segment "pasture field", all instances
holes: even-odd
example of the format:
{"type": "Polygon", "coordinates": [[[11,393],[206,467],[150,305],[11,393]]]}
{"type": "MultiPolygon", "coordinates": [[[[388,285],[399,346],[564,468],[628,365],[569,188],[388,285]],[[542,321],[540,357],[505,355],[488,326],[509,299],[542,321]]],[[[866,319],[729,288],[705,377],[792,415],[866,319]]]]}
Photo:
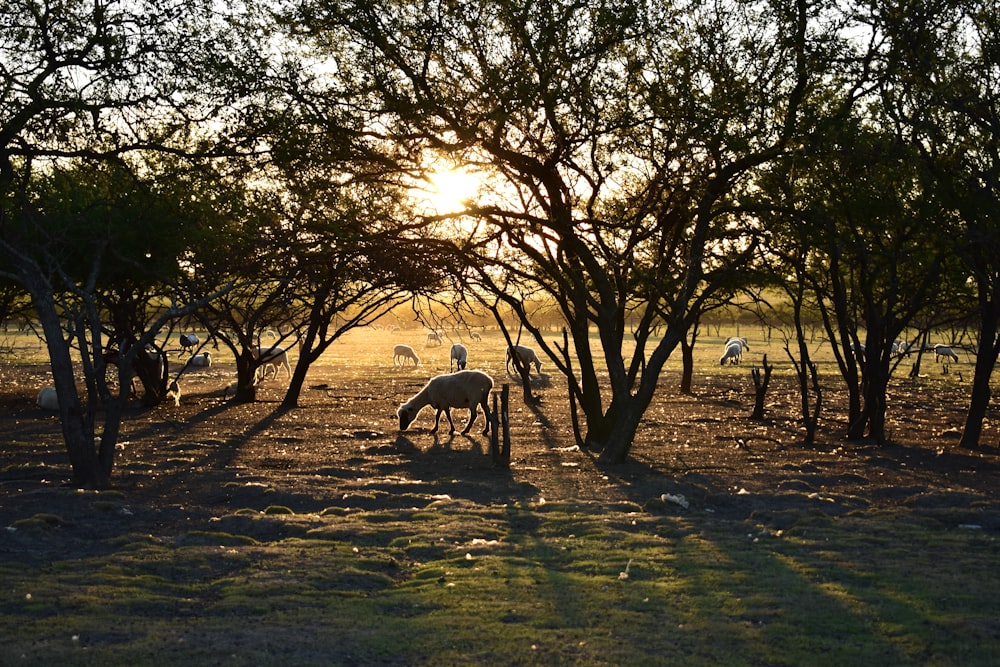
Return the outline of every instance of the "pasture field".
{"type": "MultiPolygon", "coordinates": [[[[626,465],[606,466],[574,445],[563,381],[547,363],[533,382],[540,405],[524,406],[515,378],[506,375],[500,334],[485,330],[482,342],[467,340],[471,364],[511,387],[511,468],[493,467],[486,437],[430,432],[434,414],[428,409],[403,433],[393,414],[430,376],[448,371],[448,345],[427,347],[423,332],[367,329],[346,335],[309,374],[299,410],[276,413],[286,379],[267,381],[256,404],[233,406],[221,396],[234,368],[221,352],[212,365],[185,373],[181,404],[130,413],[123,427],[112,490],[73,489],[57,419],[33,405],[48,376],[41,347],[27,336],[0,332],[0,665],[1000,665],[1000,414],[992,408],[979,449],[957,447],[973,365],[966,355],[947,372],[927,356],[915,381],[900,367],[889,398],[890,445],[844,441],[843,395],[829,356],[821,359],[825,404],[818,442],[801,445],[797,396],[780,341],[766,342],[749,330],[750,350],[742,366],[719,366],[724,330],[705,335],[698,343],[693,397],[679,394],[679,354],[670,362],[626,465]],[[749,368],[766,354],[775,367],[765,421],[748,420],[754,397],[749,368]],[[421,357],[421,366],[393,367],[392,345],[410,343],[421,357]]],[[[467,414],[454,411],[459,430],[467,414]]]]}

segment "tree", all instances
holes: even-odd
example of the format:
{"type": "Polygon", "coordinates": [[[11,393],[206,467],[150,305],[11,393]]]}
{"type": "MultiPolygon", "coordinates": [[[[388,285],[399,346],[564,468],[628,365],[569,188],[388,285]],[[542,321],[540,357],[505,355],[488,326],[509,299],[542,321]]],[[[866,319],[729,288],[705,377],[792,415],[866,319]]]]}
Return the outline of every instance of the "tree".
{"type": "Polygon", "coordinates": [[[442,284],[440,265],[431,247],[405,236],[402,231],[409,226],[398,222],[400,206],[380,188],[359,187],[355,185],[348,194],[343,187],[336,203],[329,201],[319,210],[310,211],[300,228],[296,226],[298,238],[297,252],[302,268],[295,290],[304,309],[298,360],[282,404],[283,410],[296,407],[308,368],[343,334],[353,329],[370,324],[429,285],[442,284]]]}
{"type": "MultiPolygon", "coordinates": [[[[238,149],[217,150],[210,134],[193,127],[202,117],[220,117],[220,109],[232,110],[233,88],[245,76],[252,78],[256,57],[237,63],[239,56],[257,55],[248,49],[228,49],[219,57],[220,12],[191,0],[176,4],[71,0],[53,5],[25,0],[11,0],[0,15],[0,155],[0,255],[3,276],[29,292],[48,346],[54,382],[59,395],[61,423],[77,484],[103,487],[109,483],[121,414],[114,406],[106,412],[103,431],[95,432],[95,394],[101,393],[103,316],[97,297],[104,262],[113,257],[142,264],[142,258],[127,255],[135,246],[126,230],[110,221],[99,221],[81,211],[71,211],[71,230],[66,231],[67,217],[45,196],[57,183],[46,180],[67,165],[85,167],[99,163],[116,163],[146,184],[153,179],[141,156],[148,151],[218,155],[238,149]],[[81,407],[75,381],[71,347],[75,346],[90,397],[86,409],[81,407]],[[214,99],[220,83],[229,95],[214,99]]],[[[137,332],[133,346],[119,340],[120,369],[127,373],[165,320],[184,311],[172,307],[145,332],[137,332]]],[[[163,258],[155,247],[150,257],[163,258]]]]}
{"type": "Polygon", "coordinates": [[[897,353],[895,343],[920,312],[932,311],[935,300],[940,298],[939,283],[947,271],[948,254],[940,241],[934,222],[942,217],[942,207],[934,194],[922,187],[921,168],[911,149],[890,132],[880,130],[864,118],[847,117],[838,131],[830,128],[825,141],[812,147],[817,158],[798,172],[796,187],[801,208],[797,238],[783,237],[801,250],[803,241],[810,246],[807,280],[818,303],[843,376],[852,396],[848,437],[858,439],[867,435],[881,444],[886,441],[885,418],[889,378],[897,353]]]}
{"type": "Polygon", "coordinates": [[[462,213],[480,223],[451,238],[456,256],[467,258],[465,271],[518,315],[541,349],[569,380],[573,400],[585,414],[586,442],[608,462],[625,461],[664,364],[707,301],[753,254],[754,218],[743,214],[738,198],[750,191],[754,170],[780,156],[794,140],[799,105],[820,72],[810,72],[807,3],[768,6],[770,13],[739,5],[653,5],[613,2],[439,4],[424,10],[366,3],[328,3],[302,2],[295,21],[309,28],[318,43],[339,45],[340,71],[349,73],[358,91],[356,104],[375,110],[378,126],[415,156],[431,151],[488,173],[490,190],[462,213]],[[514,282],[522,293],[543,294],[562,311],[576,363],[572,368],[505,287],[514,282]],[[651,334],[658,326],[665,332],[657,341],[651,334]]]}
{"type": "Polygon", "coordinates": [[[164,277],[163,267],[177,266],[173,255],[164,255],[171,245],[161,237],[172,232],[162,224],[167,217],[176,223],[175,207],[121,169],[96,166],[52,170],[30,182],[18,217],[7,220],[5,241],[20,251],[2,275],[21,282],[30,293],[50,357],[53,379],[58,396],[61,421],[76,483],[104,487],[110,478],[119,428],[135,371],[160,398],[166,391],[166,359],[155,343],[156,332],[171,318],[185,311],[171,305],[152,315],[147,305],[137,306],[128,287],[150,286],[164,277]],[[117,369],[117,390],[109,385],[106,370],[108,345],[113,348],[117,369]],[[73,353],[82,369],[83,393],[82,401],[75,380],[73,353]]]}
{"type": "Polygon", "coordinates": [[[272,158],[266,173],[283,194],[281,222],[284,239],[298,269],[295,279],[287,285],[301,317],[296,324],[299,356],[281,407],[286,410],[296,406],[309,368],[343,333],[369,324],[419,293],[440,288],[451,267],[447,254],[441,252],[439,243],[425,234],[423,222],[414,214],[415,173],[404,167],[407,144],[389,142],[377,129],[377,120],[366,105],[353,105],[345,80],[311,66],[317,55],[308,52],[301,60],[286,59],[284,69],[267,83],[274,98],[266,110],[265,139],[271,147],[272,158]]]}
{"type": "Polygon", "coordinates": [[[979,324],[978,345],[972,391],[961,442],[963,446],[977,447],[991,396],[990,381],[1000,354],[1000,99],[996,96],[1000,85],[1000,10],[994,2],[977,1],[966,3],[906,3],[876,8],[871,22],[888,37],[882,91],[888,113],[911,143],[928,169],[926,187],[935,189],[953,213],[936,221],[942,231],[941,240],[962,260],[963,269],[955,277],[963,283],[967,277],[975,288],[979,324]]]}

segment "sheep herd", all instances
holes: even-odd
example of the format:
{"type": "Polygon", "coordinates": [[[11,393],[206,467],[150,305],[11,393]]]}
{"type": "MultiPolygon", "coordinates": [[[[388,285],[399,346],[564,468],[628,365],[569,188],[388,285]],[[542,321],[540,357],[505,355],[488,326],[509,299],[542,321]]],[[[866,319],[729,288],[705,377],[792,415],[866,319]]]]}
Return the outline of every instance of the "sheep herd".
{"type": "MultiPolygon", "coordinates": [[[[469,419],[462,433],[467,434],[475,422],[481,406],[487,423],[483,435],[489,434],[490,416],[487,400],[494,386],[493,378],[481,371],[468,369],[470,349],[459,342],[451,346],[449,354],[449,373],[431,378],[421,390],[397,409],[400,431],[407,429],[424,407],[431,406],[436,410],[433,432],[437,431],[442,412],[448,420],[451,434],[456,430],[451,415],[451,408],[465,408],[470,410],[469,419]]],[[[257,382],[271,374],[276,379],[281,369],[291,378],[291,371],[287,351],[280,346],[256,346],[250,351],[253,358],[260,363],[256,377],[257,382]]],[[[533,349],[522,345],[515,345],[505,350],[507,372],[523,370],[530,374],[533,366],[536,373],[541,373],[542,362],[533,349]]],[[[730,337],[724,342],[720,365],[741,364],[744,352],[751,350],[747,337],[730,337]]],[[[185,367],[211,367],[212,361],[209,351],[193,354],[199,339],[193,334],[182,334],[180,338],[181,348],[189,354],[185,367]]],[[[414,348],[405,344],[397,344],[393,346],[392,365],[402,367],[412,363],[414,368],[419,367],[421,360],[414,348]]],[[[39,390],[36,401],[39,408],[50,411],[60,409],[56,389],[50,386],[39,390]]],[[[939,344],[925,349],[934,351],[935,361],[948,360],[959,362],[958,356],[951,346],[939,344]]],[[[893,356],[900,356],[911,352],[911,346],[903,341],[896,341],[893,346],[893,356]]],[[[175,380],[170,386],[168,397],[174,399],[175,405],[180,403],[180,388],[175,380]]],[[[427,336],[427,345],[442,345],[442,334],[433,330],[427,336]]],[[[481,342],[482,336],[473,331],[469,339],[481,342]]],[[[864,345],[857,351],[864,355],[864,345]]]]}
{"type": "MultiPolygon", "coordinates": [[[[421,390],[397,409],[400,431],[408,429],[424,407],[431,406],[436,411],[433,432],[437,431],[442,413],[447,417],[451,434],[456,430],[451,413],[452,408],[467,408],[471,414],[461,434],[468,434],[478,417],[478,409],[482,408],[486,424],[482,435],[488,435],[490,428],[490,413],[488,401],[494,385],[493,379],[481,370],[469,370],[469,348],[459,342],[451,346],[449,354],[449,373],[431,378],[421,390]]],[[[290,378],[291,372],[287,350],[277,345],[252,347],[250,354],[259,364],[254,380],[259,381],[270,376],[276,378],[281,370],[290,378]]],[[[195,353],[200,341],[195,334],[180,334],[181,354],[188,354],[184,368],[207,368],[212,366],[211,352],[206,351],[195,353]]],[[[513,363],[516,371],[518,364],[529,372],[533,366],[536,373],[541,373],[542,362],[532,348],[520,344],[506,351],[506,364],[509,372],[513,363]]],[[[413,346],[397,343],[393,348],[392,365],[402,367],[411,363],[415,368],[420,366],[421,360],[413,346]]],[[[58,395],[54,387],[44,387],[37,395],[37,406],[45,410],[54,411],[59,409],[58,395]]],[[[181,392],[179,383],[175,380],[170,383],[167,395],[177,406],[180,402],[181,392]]],[[[442,334],[432,331],[427,337],[427,345],[442,345],[442,334]]],[[[482,342],[481,334],[472,331],[470,341],[482,342]]]]}
{"type": "MultiPolygon", "coordinates": [[[[737,365],[742,362],[744,350],[749,352],[750,348],[747,337],[730,337],[723,343],[723,353],[720,359],[720,365],[737,365]]],[[[927,352],[933,351],[935,355],[935,361],[939,363],[942,359],[959,362],[959,358],[952,346],[938,344],[924,348],[927,352]]],[[[891,347],[891,356],[900,357],[911,354],[913,350],[910,344],[901,340],[895,340],[891,347]]],[[[854,352],[863,356],[866,351],[865,344],[859,344],[856,348],[852,341],[849,348],[854,352]]]]}

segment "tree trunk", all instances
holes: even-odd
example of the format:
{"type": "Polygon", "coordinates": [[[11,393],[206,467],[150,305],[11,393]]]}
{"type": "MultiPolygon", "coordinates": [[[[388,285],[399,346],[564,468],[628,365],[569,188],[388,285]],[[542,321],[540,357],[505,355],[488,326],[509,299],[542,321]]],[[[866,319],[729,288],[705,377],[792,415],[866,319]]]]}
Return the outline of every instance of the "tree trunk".
{"type": "Polygon", "coordinates": [[[885,444],[887,440],[885,431],[887,400],[886,396],[888,384],[888,360],[882,361],[883,350],[867,349],[864,397],[865,401],[863,411],[867,425],[867,435],[880,445],[885,444]]]}
{"type": "Polygon", "coordinates": [[[692,395],[694,359],[694,340],[688,341],[685,335],[680,341],[682,356],[682,375],[680,389],[681,393],[685,395],[692,395]]]}
{"type": "Polygon", "coordinates": [[[87,488],[106,488],[110,481],[110,461],[105,472],[97,456],[93,426],[89,424],[83,412],[76,386],[69,345],[64,339],[59,316],[54,303],[47,295],[52,294],[50,290],[31,290],[33,302],[41,324],[49,355],[53,380],[58,396],[60,420],[72,472],[73,484],[87,488]]]}
{"type": "Polygon", "coordinates": [[[249,349],[242,352],[236,359],[237,373],[237,382],[233,402],[240,404],[251,403],[256,401],[257,389],[257,371],[259,364],[253,359],[249,349]]]}
{"type": "MultiPolygon", "coordinates": [[[[846,436],[848,440],[862,440],[865,436],[868,419],[868,414],[863,405],[865,383],[863,365],[856,363],[858,358],[854,357],[847,359],[845,379],[848,391],[848,430],[846,436]]],[[[855,355],[853,350],[849,350],[848,355],[855,355]]]]}
{"type": "Polygon", "coordinates": [[[302,389],[309,369],[309,363],[302,363],[301,356],[294,368],[290,379],[289,384],[280,406],[283,411],[294,409],[298,407],[302,389]]]}
{"type": "Polygon", "coordinates": [[[627,386],[614,387],[614,396],[607,412],[602,421],[603,430],[601,436],[599,462],[619,464],[625,462],[631,449],[639,425],[654,395],[663,366],[680,341],[681,337],[668,331],[650,356],[638,389],[633,395],[627,386]]]}
{"type": "Polygon", "coordinates": [[[755,388],[755,406],[750,418],[754,420],[763,420],[765,415],[765,403],[766,395],[774,365],[768,365],[766,353],[763,356],[763,364],[764,374],[762,379],[759,367],[754,367],[751,372],[755,388]]]}
{"type": "Polygon", "coordinates": [[[328,346],[321,346],[317,349],[312,349],[317,337],[316,329],[311,322],[304,336],[299,342],[298,348],[299,352],[291,377],[280,407],[284,412],[298,407],[302,389],[311,364],[317,360],[328,346]]]}
{"type": "Polygon", "coordinates": [[[599,461],[605,463],[620,464],[626,461],[632,445],[644,411],[637,398],[629,398],[616,404],[614,401],[605,419],[607,429],[603,439],[599,461]]]}
{"type": "Polygon", "coordinates": [[[1000,351],[1000,340],[997,335],[1000,324],[1000,304],[987,298],[981,298],[981,320],[979,336],[980,345],[976,360],[970,402],[959,446],[971,448],[978,447],[984,421],[991,398],[990,382],[1000,351]]]}
{"type": "Polygon", "coordinates": [[[819,381],[818,366],[809,359],[808,368],[815,397],[814,409],[811,415],[808,412],[808,400],[806,399],[803,404],[806,409],[803,418],[806,428],[806,435],[804,440],[804,444],[812,444],[815,440],[815,435],[817,430],[819,417],[821,413],[822,401],[822,388],[819,381]]]}

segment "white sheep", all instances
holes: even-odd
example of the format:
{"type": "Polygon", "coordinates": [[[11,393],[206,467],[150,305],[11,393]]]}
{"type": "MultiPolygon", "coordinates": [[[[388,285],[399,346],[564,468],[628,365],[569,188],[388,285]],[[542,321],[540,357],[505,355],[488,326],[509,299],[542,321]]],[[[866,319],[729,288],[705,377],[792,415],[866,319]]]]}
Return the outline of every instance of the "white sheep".
{"type": "Polygon", "coordinates": [[[420,360],[415,351],[411,346],[403,344],[398,344],[394,346],[393,355],[393,362],[395,366],[399,360],[399,365],[405,365],[408,358],[413,361],[414,366],[419,366],[420,360]]]}
{"type": "Polygon", "coordinates": [[[910,344],[904,341],[898,339],[893,342],[891,350],[891,356],[902,356],[910,354],[910,344]]]}
{"type": "MultiPolygon", "coordinates": [[[[513,347],[522,365],[530,369],[530,365],[534,364],[536,368],[536,372],[540,374],[542,363],[532,348],[521,345],[517,345],[513,347]]],[[[513,359],[511,347],[506,350],[506,366],[509,373],[513,359]]]]}
{"type": "Polygon", "coordinates": [[[726,342],[724,346],[724,352],[720,360],[720,365],[724,365],[728,360],[730,364],[738,364],[742,361],[742,357],[744,350],[750,350],[747,338],[730,337],[726,342]]]}
{"type": "Polygon", "coordinates": [[[463,370],[467,367],[468,351],[464,345],[457,343],[452,345],[450,352],[450,370],[452,367],[452,363],[457,366],[457,370],[463,370]]]}
{"type": "Polygon", "coordinates": [[[290,379],[291,373],[287,353],[281,346],[258,346],[251,349],[251,353],[254,359],[261,361],[260,366],[257,371],[258,380],[265,378],[269,368],[273,369],[275,380],[277,377],[279,369],[283,367],[286,371],[290,379]]]}
{"type": "Polygon", "coordinates": [[[212,362],[211,359],[210,352],[206,351],[195,355],[194,355],[187,361],[186,365],[193,367],[210,367],[212,362]]]}
{"type": "Polygon", "coordinates": [[[39,408],[46,410],[59,410],[58,395],[54,387],[45,387],[39,391],[36,401],[39,408]]]}
{"type": "Polygon", "coordinates": [[[951,359],[956,362],[960,361],[958,357],[951,347],[941,344],[934,345],[935,357],[935,361],[939,361],[942,357],[951,359]]]}
{"type": "Polygon", "coordinates": [[[482,435],[488,435],[490,427],[490,414],[488,406],[488,399],[493,387],[493,379],[487,374],[477,370],[463,370],[453,374],[441,375],[433,378],[413,397],[398,408],[397,413],[401,430],[405,430],[414,420],[423,408],[429,405],[437,410],[433,432],[437,431],[441,412],[446,413],[450,426],[451,434],[455,429],[450,412],[451,407],[470,409],[470,417],[462,433],[467,435],[478,415],[477,406],[481,406],[486,420],[486,425],[482,435]]]}
{"type": "Polygon", "coordinates": [[[429,345],[435,344],[436,345],[441,345],[442,341],[441,334],[436,331],[430,331],[427,335],[426,344],[429,345]]]}
{"type": "Polygon", "coordinates": [[[740,343],[743,349],[749,351],[750,347],[748,343],[748,339],[745,337],[729,337],[726,341],[725,346],[735,342],[740,343]]]}

